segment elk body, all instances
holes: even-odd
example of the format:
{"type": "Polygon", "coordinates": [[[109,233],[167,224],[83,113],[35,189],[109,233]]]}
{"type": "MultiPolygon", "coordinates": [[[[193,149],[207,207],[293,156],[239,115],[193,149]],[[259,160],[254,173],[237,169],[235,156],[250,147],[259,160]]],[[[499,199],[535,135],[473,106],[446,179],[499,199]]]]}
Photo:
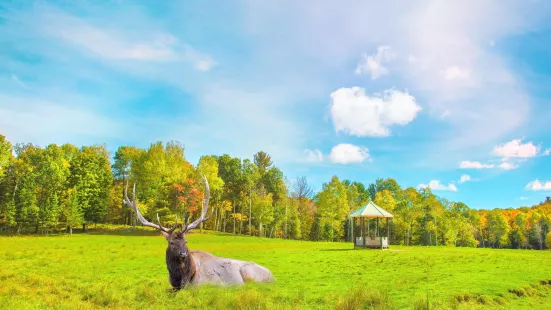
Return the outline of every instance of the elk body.
{"type": "Polygon", "coordinates": [[[210,193],[208,182],[205,177],[206,196],[205,201],[205,206],[202,211],[200,218],[188,225],[182,225],[180,231],[175,231],[178,227],[177,218],[175,225],[169,229],[162,226],[157,214],[157,220],[158,224],[151,223],[144,218],[137,207],[135,195],[135,185],[133,193],[133,201],[129,200],[126,187],[124,203],[133,209],[136,214],[139,221],[145,226],[152,227],[160,231],[168,242],[168,246],[166,250],[166,263],[169,274],[169,281],[175,291],[190,285],[208,284],[231,285],[238,285],[249,281],[256,282],[273,282],[275,279],[271,272],[266,268],[255,263],[219,257],[213,255],[207,252],[199,251],[190,251],[187,245],[186,234],[203,222],[209,219],[213,215],[206,216],[208,208],[210,193]]]}

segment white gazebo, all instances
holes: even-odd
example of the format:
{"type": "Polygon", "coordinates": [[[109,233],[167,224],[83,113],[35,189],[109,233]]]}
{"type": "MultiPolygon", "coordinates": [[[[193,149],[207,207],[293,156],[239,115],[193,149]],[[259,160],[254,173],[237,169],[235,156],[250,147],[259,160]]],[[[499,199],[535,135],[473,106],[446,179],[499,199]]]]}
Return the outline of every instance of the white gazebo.
{"type": "Polygon", "coordinates": [[[389,221],[394,216],[371,201],[368,204],[351,213],[349,216],[352,220],[352,227],[354,244],[354,248],[358,247],[377,248],[385,249],[389,247],[390,228],[389,221]],[[380,236],[380,231],[379,218],[386,218],[387,236],[380,236]],[[356,218],[360,218],[360,236],[355,236],[354,229],[356,226],[356,218]],[[370,227],[370,222],[372,222],[375,218],[375,229],[371,230],[370,227]],[[367,223],[367,235],[366,232],[366,221],[367,223]]]}

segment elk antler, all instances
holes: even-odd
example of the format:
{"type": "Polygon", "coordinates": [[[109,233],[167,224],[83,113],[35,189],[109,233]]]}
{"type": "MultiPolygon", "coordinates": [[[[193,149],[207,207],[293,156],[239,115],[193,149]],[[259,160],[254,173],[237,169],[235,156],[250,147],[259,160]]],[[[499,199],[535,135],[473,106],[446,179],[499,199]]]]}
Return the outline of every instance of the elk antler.
{"type": "Polygon", "coordinates": [[[142,224],[142,225],[152,227],[156,229],[164,232],[170,235],[177,227],[178,225],[178,219],[176,215],[176,222],[174,226],[170,229],[163,227],[160,222],[158,214],[157,213],[157,217],[158,225],[150,222],[145,219],[142,215],[137,207],[136,200],[135,187],[136,189],[135,183],[133,186],[133,201],[129,200],[127,192],[128,188],[128,183],[127,181],[125,188],[125,194],[124,203],[133,209],[136,214],[138,219],[142,224]]]}
{"type": "Polygon", "coordinates": [[[210,215],[206,216],[208,208],[210,196],[210,190],[208,182],[205,176],[203,176],[203,178],[205,182],[205,204],[202,211],[200,218],[196,220],[190,224],[185,226],[184,230],[182,231],[187,232],[195,228],[201,223],[208,220],[213,215],[213,211],[211,211],[210,215]]]}

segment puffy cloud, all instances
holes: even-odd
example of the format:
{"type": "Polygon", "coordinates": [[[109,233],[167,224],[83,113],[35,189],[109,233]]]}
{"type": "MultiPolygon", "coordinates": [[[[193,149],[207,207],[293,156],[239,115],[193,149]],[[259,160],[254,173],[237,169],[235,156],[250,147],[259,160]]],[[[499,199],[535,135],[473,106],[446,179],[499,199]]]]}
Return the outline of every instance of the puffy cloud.
{"type": "Polygon", "coordinates": [[[317,150],[312,150],[306,149],[304,152],[306,156],[306,161],[314,163],[323,161],[323,155],[321,151],[316,149],[317,150]]]}
{"type": "Polygon", "coordinates": [[[551,152],[551,148],[540,153],[540,147],[533,144],[532,142],[522,143],[523,139],[516,139],[511,141],[494,147],[491,153],[495,156],[501,157],[502,163],[498,165],[490,164],[484,164],[474,161],[462,161],[460,164],[460,168],[467,169],[484,169],[499,168],[505,170],[511,170],[516,169],[519,167],[518,163],[532,157],[541,156],[547,156],[551,152]],[[509,161],[515,158],[517,163],[509,161]]]}
{"type": "Polygon", "coordinates": [[[506,162],[502,162],[504,163],[501,163],[498,167],[504,170],[512,170],[518,168],[518,165],[516,165],[506,162]]]}
{"type": "Polygon", "coordinates": [[[501,145],[494,147],[493,152],[494,155],[506,158],[514,157],[519,158],[529,158],[537,156],[538,152],[539,152],[539,148],[534,145],[530,142],[523,144],[521,139],[516,139],[501,145]]]}
{"type": "Polygon", "coordinates": [[[490,169],[495,167],[495,165],[491,164],[483,164],[477,161],[462,161],[459,166],[460,166],[461,169],[490,169]]]}
{"type": "Polygon", "coordinates": [[[454,183],[449,183],[446,187],[446,185],[441,184],[439,180],[432,180],[427,184],[421,184],[417,187],[422,188],[430,188],[431,190],[440,191],[451,191],[455,192],[458,190],[454,183]]]}
{"type": "Polygon", "coordinates": [[[363,136],[390,136],[389,126],[393,125],[405,125],[414,120],[421,108],[416,102],[415,98],[407,93],[392,89],[384,91],[383,94],[368,95],[365,89],[359,87],[341,88],[331,94],[332,101],[330,110],[336,132],[342,131],[350,135],[363,136]]]}
{"type": "Polygon", "coordinates": [[[389,46],[378,46],[376,54],[368,56],[367,54],[363,54],[361,59],[355,71],[356,74],[361,74],[370,73],[372,79],[376,79],[383,75],[390,73],[387,68],[383,66],[383,63],[392,61],[395,57],[395,54],[391,51],[389,46]]]}
{"type": "Polygon", "coordinates": [[[361,163],[370,158],[369,151],[367,148],[361,147],[355,145],[349,144],[338,144],[332,148],[329,158],[330,158],[331,162],[336,163],[344,164],[355,163],[361,163]]]}
{"type": "Polygon", "coordinates": [[[551,181],[547,181],[543,183],[536,179],[535,181],[530,182],[526,185],[526,189],[534,191],[551,191],[551,181]]]}
{"type": "Polygon", "coordinates": [[[470,181],[471,181],[471,179],[470,175],[465,174],[463,175],[462,175],[459,181],[460,184],[463,183],[470,181]]]}
{"type": "Polygon", "coordinates": [[[505,170],[512,170],[518,168],[518,165],[512,164],[508,162],[502,162],[502,163],[498,165],[490,164],[483,164],[477,161],[462,161],[458,166],[462,169],[488,169],[499,168],[505,170]]]}

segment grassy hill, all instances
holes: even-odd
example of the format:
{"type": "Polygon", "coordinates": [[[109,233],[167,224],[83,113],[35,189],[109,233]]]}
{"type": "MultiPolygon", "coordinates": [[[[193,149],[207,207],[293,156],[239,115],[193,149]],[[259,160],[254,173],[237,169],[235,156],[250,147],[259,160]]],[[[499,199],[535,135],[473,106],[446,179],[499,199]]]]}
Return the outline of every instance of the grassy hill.
{"type": "Polygon", "coordinates": [[[201,287],[175,293],[171,292],[164,260],[166,240],[153,232],[142,230],[131,232],[120,229],[102,233],[50,236],[0,237],[0,309],[89,309],[104,307],[121,309],[180,308],[205,309],[348,309],[368,308],[372,305],[374,309],[426,309],[428,304],[431,309],[520,309],[524,308],[551,309],[551,263],[551,251],[430,247],[393,247],[389,250],[354,250],[350,243],[321,243],[241,237],[215,233],[193,234],[188,237],[190,248],[204,250],[220,256],[256,262],[270,269],[278,281],[270,285],[247,285],[236,288],[201,287]]]}

